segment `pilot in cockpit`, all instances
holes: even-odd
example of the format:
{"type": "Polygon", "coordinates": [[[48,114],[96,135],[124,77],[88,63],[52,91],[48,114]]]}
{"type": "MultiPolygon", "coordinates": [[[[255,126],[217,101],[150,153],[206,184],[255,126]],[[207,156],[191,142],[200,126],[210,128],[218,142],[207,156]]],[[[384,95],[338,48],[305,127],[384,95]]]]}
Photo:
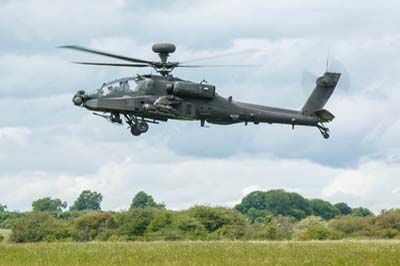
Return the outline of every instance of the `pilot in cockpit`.
{"type": "Polygon", "coordinates": [[[125,80],[120,82],[120,87],[123,92],[129,92],[129,87],[128,80],[125,80]]]}

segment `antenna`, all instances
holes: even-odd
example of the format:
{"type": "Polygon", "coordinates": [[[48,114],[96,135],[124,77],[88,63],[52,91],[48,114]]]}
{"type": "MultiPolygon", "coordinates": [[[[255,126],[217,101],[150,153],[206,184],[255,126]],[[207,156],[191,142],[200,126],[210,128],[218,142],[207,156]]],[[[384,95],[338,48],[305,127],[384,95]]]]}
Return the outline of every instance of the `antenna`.
{"type": "Polygon", "coordinates": [[[330,47],[329,46],[328,51],[326,63],[326,72],[328,72],[329,64],[330,51],[330,47]]]}

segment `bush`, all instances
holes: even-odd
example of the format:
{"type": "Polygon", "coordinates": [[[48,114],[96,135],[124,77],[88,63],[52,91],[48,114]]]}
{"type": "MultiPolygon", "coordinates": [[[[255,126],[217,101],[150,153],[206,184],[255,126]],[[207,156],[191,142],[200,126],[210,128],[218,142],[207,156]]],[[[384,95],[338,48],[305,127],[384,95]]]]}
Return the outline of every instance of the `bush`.
{"type": "Polygon", "coordinates": [[[252,224],[248,228],[247,239],[251,240],[255,239],[260,240],[288,240],[292,238],[293,230],[294,223],[295,219],[291,217],[277,216],[279,217],[272,217],[271,220],[263,224],[259,223],[252,224]]]}
{"type": "Polygon", "coordinates": [[[375,220],[375,226],[379,229],[391,229],[400,230],[400,214],[399,212],[391,211],[390,212],[386,212],[381,215],[376,217],[375,220]]]}
{"type": "Polygon", "coordinates": [[[116,235],[116,231],[112,229],[105,229],[98,233],[97,232],[96,240],[105,241],[107,241],[113,238],[113,237],[117,237],[116,235]]]}
{"type": "Polygon", "coordinates": [[[365,232],[370,231],[371,224],[370,226],[370,224],[371,220],[363,217],[347,216],[342,216],[334,219],[330,221],[329,226],[333,229],[347,236],[360,236],[365,234],[365,232]]]}
{"type": "Polygon", "coordinates": [[[173,220],[173,212],[169,211],[156,211],[152,220],[151,221],[148,226],[147,231],[154,232],[161,230],[168,226],[172,224],[173,220]]]}
{"type": "Polygon", "coordinates": [[[68,220],[73,218],[77,218],[93,211],[87,210],[81,211],[71,210],[73,211],[69,211],[57,212],[56,214],[56,218],[59,219],[64,220],[68,220]]]}
{"type": "Polygon", "coordinates": [[[0,212],[0,228],[5,229],[11,229],[13,222],[18,218],[22,216],[22,214],[18,212],[14,212],[4,211],[5,212],[0,212]]]}
{"type": "Polygon", "coordinates": [[[339,234],[335,232],[327,226],[327,222],[325,222],[322,218],[314,216],[310,216],[300,221],[295,227],[294,230],[293,238],[297,240],[322,240],[335,239],[339,239],[339,234]]]}
{"type": "MultiPolygon", "coordinates": [[[[74,220],[74,227],[78,230],[79,234],[75,235],[75,239],[78,240],[88,241],[89,240],[95,240],[99,234],[103,232],[116,227],[116,223],[112,214],[113,213],[101,212],[89,212],[79,217],[74,220]]],[[[107,240],[111,235],[107,237],[107,232],[101,235],[102,240],[107,240]]]]}
{"type": "Polygon", "coordinates": [[[234,240],[238,240],[243,239],[246,235],[246,227],[242,225],[224,225],[216,231],[210,237],[211,239],[215,239],[234,240]]]}
{"type": "Polygon", "coordinates": [[[180,213],[176,213],[176,219],[175,223],[178,230],[182,231],[182,232],[185,237],[185,239],[192,240],[205,240],[207,237],[208,232],[202,223],[195,218],[188,215],[187,212],[182,212],[180,213]]]}
{"type": "Polygon", "coordinates": [[[4,236],[0,234],[0,242],[4,241],[5,237],[4,236]]]}
{"type": "Polygon", "coordinates": [[[225,225],[245,225],[247,221],[245,217],[242,214],[235,210],[226,208],[218,207],[213,207],[215,208],[204,206],[195,206],[187,211],[188,215],[193,217],[197,219],[205,228],[209,232],[213,232],[225,225]]]}
{"type": "Polygon", "coordinates": [[[71,232],[67,225],[63,222],[55,219],[54,217],[47,213],[35,212],[27,213],[22,216],[15,221],[12,227],[12,233],[10,236],[10,241],[18,243],[30,242],[49,241],[59,240],[67,238],[71,236],[71,232]]]}
{"type": "Polygon", "coordinates": [[[136,240],[143,236],[152,220],[158,210],[153,208],[137,208],[132,210],[125,212],[118,213],[115,217],[116,222],[118,227],[118,234],[122,236],[126,236],[130,240],[136,240]]]}

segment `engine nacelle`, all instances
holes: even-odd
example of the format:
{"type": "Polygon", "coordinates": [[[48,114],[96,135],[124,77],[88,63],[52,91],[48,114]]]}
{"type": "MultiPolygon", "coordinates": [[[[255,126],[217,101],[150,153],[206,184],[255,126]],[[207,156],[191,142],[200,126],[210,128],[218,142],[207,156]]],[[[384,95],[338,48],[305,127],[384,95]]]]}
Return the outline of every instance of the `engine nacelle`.
{"type": "Polygon", "coordinates": [[[207,99],[213,99],[215,95],[215,86],[206,84],[201,84],[194,83],[184,82],[178,81],[180,82],[175,82],[173,87],[172,90],[172,94],[176,96],[207,99]]]}

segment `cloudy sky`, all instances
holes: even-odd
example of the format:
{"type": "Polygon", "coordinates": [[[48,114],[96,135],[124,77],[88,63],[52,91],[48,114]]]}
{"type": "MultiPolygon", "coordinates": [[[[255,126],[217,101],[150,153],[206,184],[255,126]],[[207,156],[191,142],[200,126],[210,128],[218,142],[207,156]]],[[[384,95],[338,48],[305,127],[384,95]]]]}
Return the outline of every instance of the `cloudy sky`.
{"type": "Polygon", "coordinates": [[[0,1],[0,203],[9,205],[9,209],[30,210],[32,200],[46,196],[57,197],[72,203],[83,189],[95,190],[104,194],[103,209],[126,209],[135,193],[143,189],[158,201],[164,201],[169,208],[180,209],[196,204],[232,206],[250,191],[281,188],[298,192],[307,197],[320,198],[333,202],[346,201],[353,207],[364,206],[378,212],[384,208],[400,207],[400,82],[398,78],[400,67],[399,1],[363,1],[362,5],[341,1],[214,1],[210,0],[192,1],[53,1],[0,1]],[[317,129],[276,125],[244,125],[200,127],[198,122],[170,122],[152,126],[146,135],[132,137],[125,126],[115,126],[83,109],[73,106],[71,99],[77,89],[94,90],[107,80],[148,72],[152,70],[119,69],[74,65],[69,61],[80,60],[104,61],[106,59],[54,48],[60,45],[75,44],[146,59],[158,59],[150,50],[154,42],[174,42],[178,48],[172,60],[183,60],[232,53],[237,55],[207,61],[203,63],[235,63],[262,64],[260,68],[187,70],[175,69],[174,75],[197,82],[205,79],[216,86],[219,93],[238,100],[296,109],[301,108],[312,88],[302,77],[306,71],[320,75],[324,72],[327,55],[341,64],[331,64],[330,71],[346,70],[349,74],[348,82],[342,82],[326,106],[337,118],[330,124],[331,138],[324,141],[317,129]]]}

